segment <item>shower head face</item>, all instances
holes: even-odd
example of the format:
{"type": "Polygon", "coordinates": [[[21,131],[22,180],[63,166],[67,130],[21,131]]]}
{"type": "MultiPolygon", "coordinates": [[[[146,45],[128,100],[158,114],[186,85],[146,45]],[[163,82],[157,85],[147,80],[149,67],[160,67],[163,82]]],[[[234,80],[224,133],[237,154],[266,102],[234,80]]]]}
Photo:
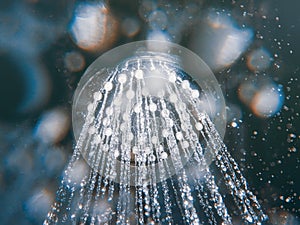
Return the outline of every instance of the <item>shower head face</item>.
{"type": "MultiPolygon", "coordinates": [[[[146,182],[160,182],[175,174],[184,167],[192,156],[199,139],[199,134],[203,128],[199,118],[204,113],[208,115],[215,126],[220,136],[224,137],[226,121],[225,101],[219,85],[211,70],[199,57],[187,49],[173,43],[154,41],[141,41],[127,44],[116,48],[102,55],[91,64],[80,81],[74,95],[74,101],[72,114],[74,134],[78,147],[88,164],[102,176],[119,183],[126,183],[134,186],[141,185],[146,182]],[[130,178],[122,176],[124,169],[130,170],[130,178]]],[[[204,153],[206,160],[205,166],[209,165],[214,155],[212,150],[206,150],[204,153]]]]}

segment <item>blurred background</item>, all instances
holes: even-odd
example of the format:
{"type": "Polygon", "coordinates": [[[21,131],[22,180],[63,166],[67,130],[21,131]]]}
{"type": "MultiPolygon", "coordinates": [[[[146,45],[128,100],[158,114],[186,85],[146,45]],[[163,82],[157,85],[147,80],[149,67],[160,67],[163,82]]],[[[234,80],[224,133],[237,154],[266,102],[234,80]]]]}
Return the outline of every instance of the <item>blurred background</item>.
{"type": "Polygon", "coordinates": [[[300,24],[300,2],[296,0],[168,0],[93,0],[86,1],[64,0],[57,1],[47,0],[0,0],[0,201],[0,224],[41,224],[51,206],[65,165],[71,155],[74,143],[71,120],[72,97],[78,82],[88,65],[107,50],[132,41],[152,39],[170,41],[184,46],[195,52],[210,66],[221,85],[227,103],[227,130],[224,140],[231,153],[238,162],[251,187],[260,200],[269,218],[269,224],[300,224],[300,152],[299,140],[300,86],[300,24]]]}

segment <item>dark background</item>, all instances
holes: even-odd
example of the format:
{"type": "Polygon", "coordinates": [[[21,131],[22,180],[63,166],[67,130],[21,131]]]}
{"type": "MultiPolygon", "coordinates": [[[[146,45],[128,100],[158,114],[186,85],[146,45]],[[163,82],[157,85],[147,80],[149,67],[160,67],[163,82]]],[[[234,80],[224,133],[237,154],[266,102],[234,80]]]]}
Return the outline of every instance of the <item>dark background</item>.
{"type": "Polygon", "coordinates": [[[169,32],[169,40],[180,44],[200,54],[205,61],[205,56],[194,47],[195,37],[204,37],[207,16],[209,12],[219,12],[229,14],[228,18],[236,23],[236,27],[240,28],[244,26],[252,29],[253,35],[251,42],[238,58],[229,65],[217,68],[210,65],[220,83],[227,103],[229,115],[227,132],[224,140],[232,154],[239,163],[250,185],[257,195],[270,219],[269,224],[299,224],[300,208],[300,191],[299,168],[300,164],[299,143],[299,135],[300,55],[300,2],[296,0],[280,1],[265,0],[261,1],[205,1],[137,1],[125,0],[95,1],[7,0],[1,0],[0,5],[0,163],[0,224],[41,224],[53,200],[63,168],[71,154],[74,141],[70,122],[71,118],[72,97],[77,84],[88,65],[104,52],[116,46],[133,41],[151,38],[149,32],[154,31],[169,32]],[[275,83],[281,87],[284,97],[277,113],[271,116],[264,117],[257,115],[249,105],[241,100],[238,94],[242,83],[247,79],[261,76],[275,83]],[[92,3],[102,3],[106,10],[102,12],[110,20],[117,24],[115,28],[110,22],[103,23],[100,28],[103,33],[101,45],[93,50],[83,48],[74,39],[71,28],[75,19],[77,6],[81,3],[92,3]],[[253,71],[247,67],[247,58],[253,50],[263,46],[270,53],[272,60],[268,68],[262,71],[253,71]],[[163,22],[154,15],[151,20],[149,14],[157,8],[168,16],[168,27],[163,26],[163,22]],[[123,23],[128,18],[135,22],[135,26],[123,23]],[[68,58],[75,51],[75,56],[68,58]]]}

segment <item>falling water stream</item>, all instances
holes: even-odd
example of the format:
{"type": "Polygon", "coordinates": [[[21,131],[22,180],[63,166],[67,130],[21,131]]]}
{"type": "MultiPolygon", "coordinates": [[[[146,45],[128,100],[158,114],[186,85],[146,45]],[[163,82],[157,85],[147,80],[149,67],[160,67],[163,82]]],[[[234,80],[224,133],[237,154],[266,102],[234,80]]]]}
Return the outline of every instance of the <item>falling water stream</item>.
{"type": "Polygon", "coordinates": [[[203,62],[188,50],[174,44],[148,41],[133,43],[119,47],[96,60],[83,77],[75,94],[73,111],[74,133],[77,143],[72,157],[64,172],[60,187],[57,193],[57,198],[46,218],[44,224],[190,224],[232,224],[232,214],[239,215],[246,224],[261,224],[266,218],[256,197],[251,191],[237,164],[222,141],[225,130],[225,115],[223,98],[217,82],[211,72],[203,62]],[[83,157],[90,168],[79,179],[74,179],[77,168],[83,157]],[[193,74],[199,66],[203,69],[197,75],[193,74]],[[107,67],[110,62],[113,66],[107,67]],[[192,70],[187,68],[196,67],[192,70]]]}

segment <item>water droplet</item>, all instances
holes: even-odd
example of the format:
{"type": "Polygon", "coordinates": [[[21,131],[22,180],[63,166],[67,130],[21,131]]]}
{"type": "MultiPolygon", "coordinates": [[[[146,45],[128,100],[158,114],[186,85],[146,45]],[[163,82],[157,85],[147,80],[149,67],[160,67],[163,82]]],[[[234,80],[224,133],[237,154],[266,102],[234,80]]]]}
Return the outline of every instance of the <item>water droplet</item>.
{"type": "Polygon", "coordinates": [[[157,109],[157,105],[153,103],[151,103],[149,107],[149,109],[151,112],[155,112],[157,109]]]}
{"type": "Polygon", "coordinates": [[[144,73],[143,71],[139,69],[140,70],[136,70],[135,75],[136,78],[139,79],[143,79],[144,73]]]}
{"type": "Polygon", "coordinates": [[[128,90],[126,94],[126,97],[130,100],[134,98],[135,94],[132,90],[128,90]]]}
{"type": "Polygon", "coordinates": [[[166,159],[168,156],[169,155],[165,152],[162,152],[161,155],[161,159],[166,159]]]}
{"type": "Polygon", "coordinates": [[[199,131],[201,131],[203,129],[203,125],[199,122],[198,121],[195,125],[196,129],[199,131]]]}
{"type": "Polygon", "coordinates": [[[104,89],[107,91],[111,91],[113,88],[113,83],[111,82],[106,82],[104,86],[104,89]]]}
{"type": "Polygon", "coordinates": [[[177,76],[175,72],[173,70],[173,72],[169,74],[169,81],[173,83],[175,83],[177,79],[177,76]]]}
{"type": "Polygon", "coordinates": [[[183,80],[185,81],[182,81],[181,85],[183,89],[188,89],[190,86],[190,84],[188,80],[183,80]]]}
{"type": "Polygon", "coordinates": [[[124,73],[120,74],[119,73],[118,81],[122,84],[123,84],[127,81],[127,77],[126,74],[122,74],[124,73]]]}
{"type": "Polygon", "coordinates": [[[199,98],[200,95],[198,90],[192,90],[191,94],[192,98],[199,98]]]}
{"type": "Polygon", "coordinates": [[[100,92],[95,92],[93,96],[95,101],[100,101],[102,98],[102,93],[100,92]]]}

